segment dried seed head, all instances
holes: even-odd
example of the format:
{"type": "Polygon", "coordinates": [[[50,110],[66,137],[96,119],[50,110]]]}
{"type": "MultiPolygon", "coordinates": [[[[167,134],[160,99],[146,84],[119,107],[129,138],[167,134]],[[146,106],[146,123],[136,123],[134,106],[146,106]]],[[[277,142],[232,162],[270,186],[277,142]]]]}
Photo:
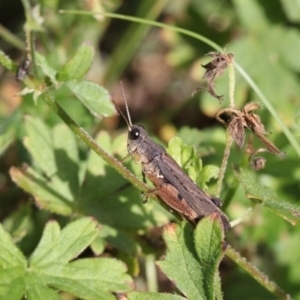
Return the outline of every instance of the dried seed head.
{"type": "Polygon", "coordinates": [[[250,165],[252,169],[256,170],[256,171],[264,168],[266,163],[266,159],[263,157],[258,157],[254,158],[254,159],[250,161],[250,165]]]}
{"type": "Polygon", "coordinates": [[[230,134],[240,148],[242,148],[244,144],[245,137],[244,126],[242,119],[238,117],[233,117],[228,125],[228,129],[230,134]]]}
{"type": "Polygon", "coordinates": [[[227,53],[211,52],[210,52],[205,55],[210,56],[214,59],[208,63],[204,65],[201,66],[207,70],[202,78],[207,79],[207,88],[206,90],[214,97],[221,101],[223,97],[223,95],[218,95],[215,93],[214,86],[214,79],[223,75],[225,69],[227,68],[228,64],[232,63],[234,55],[231,53],[225,54],[227,53]]]}

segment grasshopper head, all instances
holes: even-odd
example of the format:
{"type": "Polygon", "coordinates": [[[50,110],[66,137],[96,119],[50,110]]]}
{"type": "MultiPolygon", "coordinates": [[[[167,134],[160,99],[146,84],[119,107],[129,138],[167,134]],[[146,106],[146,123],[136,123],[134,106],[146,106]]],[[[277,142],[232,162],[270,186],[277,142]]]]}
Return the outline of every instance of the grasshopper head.
{"type": "Polygon", "coordinates": [[[129,153],[131,153],[137,151],[139,152],[138,149],[142,144],[143,141],[147,135],[147,134],[144,128],[140,125],[132,125],[129,130],[128,132],[128,136],[127,147],[129,153]]]}

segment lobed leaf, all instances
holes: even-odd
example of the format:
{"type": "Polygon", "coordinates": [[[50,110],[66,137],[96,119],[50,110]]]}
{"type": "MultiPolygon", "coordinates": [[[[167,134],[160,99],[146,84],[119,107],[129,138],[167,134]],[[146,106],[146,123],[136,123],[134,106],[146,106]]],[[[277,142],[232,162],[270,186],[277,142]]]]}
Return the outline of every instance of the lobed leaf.
{"type": "Polygon", "coordinates": [[[9,234],[5,232],[1,224],[0,225],[0,266],[5,269],[14,267],[21,268],[21,269],[26,267],[26,259],[19,249],[13,243],[9,234]]]}
{"type": "Polygon", "coordinates": [[[110,98],[110,96],[107,90],[95,83],[87,81],[68,81],[66,84],[67,86],[74,94],[87,108],[94,116],[99,117],[106,117],[114,115],[116,113],[115,108],[110,98]]]}
{"type": "Polygon", "coordinates": [[[234,168],[234,174],[241,184],[244,190],[246,195],[252,202],[264,205],[276,214],[289,222],[293,225],[296,225],[300,217],[300,207],[279,199],[275,192],[264,186],[258,183],[253,181],[249,176],[246,171],[236,166],[234,168]]]}
{"type": "Polygon", "coordinates": [[[25,274],[25,268],[23,267],[12,267],[7,269],[1,268],[0,269],[0,299],[11,300],[20,300],[25,292],[25,287],[26,289],[25,283],[23,278],[25,274]]]}
{"type": "Polygon", "coordinates": [[[68,264],[52,263],[44,266],[38,270],[39,273],[47,284],[61,290],[67,291],[76,296],[85,299],[115,299],[110,293],[110,291],[117,292],[127,292],[132,290],[133,285],[132,280],[129,275],[125,274],[126,268],[122,262],[108,258],[93,258],[89,259],[83,259],[77,260],[68,264]]]}
{"type": "Polygon", "coordinates": [[[212,165],[208,165],[203,167],[201,159],[197,155],[194,146],[188,145],[183,144],[179,137],[174,137],[169,143],[167,151],[175,160],[189,176],[193,180],[194,180],[199,187],[205,190],[207,189],[206,183],[212,178],[217,178],[219,173],[219,168],[212,165]]]}
{"type": "Polygon", "coordinates": [[[34,300],[42,300],[46,299],[55,300],[61,299],[58,293],[53,288],[60,290],[66,291],[83,299],[116,299],[110,292],[128,292],[132,290],[133,284],[131,277],[126,274],[126,268],[123,263],[114,259],[107,258],[80,259],[67,263],[85,249],[100,232],[96,227],[97,223],[90,218],[81,218],[71,223],[61,230],[57,222],[53,221],[49,222],[46,226],[41,240],[31,257],[29,261],[29,267],[27,267],[27,262],[23,255],[16,247],[7,233],[0,227],[0,299],[17,300],[24,298],[34,300]]]}
{"type": "Polygon", "coordinates": [[[208,188],[206,184],[208,182],[213,178],[217,179],[220,171],[220,168],[216,166],[212,165],[205,165],[202,169],[201,173],[199,174],[198,175],[197,179],[197,183],[199,186],[201,188],[205,190],[208,188]]]}
{"type": "Polygon", "coordinates": [[[74,198],[69,198],[68,192],[63,187],[59,189],[58,184],[54,184],[59,182],[57,177],[52,178],[52,181],[48,180],[33,169],[27,166],[21,168],[11,167],[9,172],[12,179],[16,184],[27,192],[33,195],[36,203],[40,208],[46,209],[59,214],[64,215],[70,215],[72,211],[73,206],[72,202],[74,198]]]}
{"type": "Polygon", "coordinates": [[[157,263],[162,270],[171,280],[175,282],[179,290],[189,299],[215,299],[214,284],[214,278],[218,271],[218,266],[224,254],[224,249],[222,248],[223,236],[223,231],[219,215],[213,214],[202,219],[198,224],[194,233],[190,224],[183,222],[179,225],[172,224],[167,226],[164,232],[164,238],[168,249],[165,259],[157,263]],[[195,233],[195,237],[192,235],[195,233]]]}
{"type": "Polygon", "coordinates": [[[214,281],[219,277],[218,272],[218,268],[221,261],[224,255],[224,247],[223,243],[224,237],[224,231],[222,227],[222,223],[219,215],[215,213],[210,215],[206,217],[201,220],[199,225],[195,228],[195,239],[194,243],[196,252],[201,266],[201,270],[203,278],[203,283],[205,294],[208,299],[214,299],[215,295],[215,288],[214,281]]]}
{"type": "Polygon", "coordinates": [[[27,136],[24,140],[24,144],[27,149],[38,165],[47,176],[50,177],[56,172],[57,168],[54,155],[53,148],[53,143],[51,133],[49,129],[42,120],[30,116],[26,116],[24,120],[26,132],[27,132],[27,136]]]}
{"type": "Polygon", "coordinates": [[[90,41],[85,41],[85,42],[81,44],[72,58],[70,58],[58,73],[57,76],[57,80],[60,81],[69,81],[82,79],[83,77],[87,72],[89,70],[93,60],[95,53],[95,51],[93,46],[90,41]]]}
{"type": "Polygon", "coordinates": [[[41,240],[30,259],[30,265],[36,268],[49,264],[53,262],[60,263],[66,263],[81,253],[94,239],[100,231],[96,228],[97,224],[92,218],[82,218],[71,223],[61,231],[57,222],[53,221],[48,222],[45,229],[41,240]]]}

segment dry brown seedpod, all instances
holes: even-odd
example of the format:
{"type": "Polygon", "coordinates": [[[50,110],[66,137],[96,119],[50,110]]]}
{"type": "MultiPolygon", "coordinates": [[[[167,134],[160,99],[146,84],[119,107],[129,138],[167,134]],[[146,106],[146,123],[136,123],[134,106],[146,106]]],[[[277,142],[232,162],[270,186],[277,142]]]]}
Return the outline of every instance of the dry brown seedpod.
{"type": "Polygon", "coordinates": [[[264,144],[267,148],[265,150],[279,156],[279,157],[284,158],[286,153],[281,152],[269,139],[264,136],[270,133],[266,131],[260,119],[259,115],[253,113],[254,110],[261,108],[259,104],[252,102],[245,105],[241,110],[239,110],[232,108],[226,108],[221,110],[217,113],[216,118],[219,122],[223,123],[228,129],[230,134],[240,148],[244,145],[245,135],[244,128],[250,129],[264,144]],[[223,120],[220,116],[228,111],[232,116],[228,123],[223,120]]]}

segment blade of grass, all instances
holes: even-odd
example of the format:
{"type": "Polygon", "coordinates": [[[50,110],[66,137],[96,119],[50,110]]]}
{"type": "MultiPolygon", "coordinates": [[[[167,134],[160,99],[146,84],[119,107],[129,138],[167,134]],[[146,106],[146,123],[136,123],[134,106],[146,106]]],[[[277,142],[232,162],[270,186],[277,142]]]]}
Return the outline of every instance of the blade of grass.
{"type": "MultiPolygon", "coordinates": [[[[245,79],[253,89],[269,111],[274,118],[278,123],[282,129],[285,135],[295,150],[300,158],[300,146],[296,139],[281,119],[274,108],[258,87],[254,82],[251,77],[247,74],[239,64],[235,62],[235,67],[245,79]]],[[[149,25],[167,29],[187,35],[199,40],[205,43],[221,53],[223,50],[220,46],[209,39],[201,35],[191,31],[173,26],[154,21],[148,20],[143,19],[136,17],[104,12],[105,13],[100,13],[108,17],[121,19],[133,22],[141,23],[149,25]]],[[[80,14],[87,15],[92,15],[96,13],[73,10],[61,10],[60,13],[80,14]]]]}

